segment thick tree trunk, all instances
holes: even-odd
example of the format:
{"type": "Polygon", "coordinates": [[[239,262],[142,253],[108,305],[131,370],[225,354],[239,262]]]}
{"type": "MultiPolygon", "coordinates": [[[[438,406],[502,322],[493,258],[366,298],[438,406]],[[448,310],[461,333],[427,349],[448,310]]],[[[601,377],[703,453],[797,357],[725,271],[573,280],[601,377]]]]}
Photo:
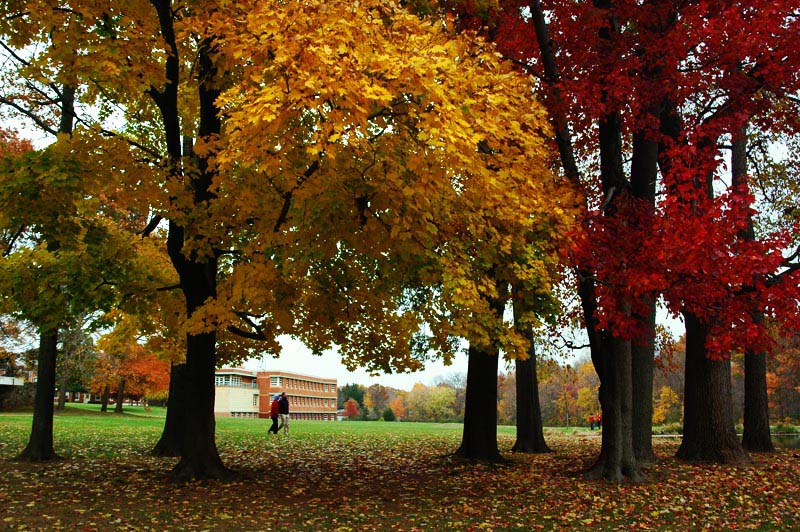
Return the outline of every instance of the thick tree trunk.
{"type": "MultiPolygon", "coordinates": [[[[642,478],[633,449],[632,361],[631,341],[614,336],[611,331],[601,331],[599,349],[597,343],[592,348],[592,358],[601,383],[599,396],[603,421],[601,453],[596,463],[589,471],[589,477],[606,479],[613,482],[621,482],[626,479],[636,482],[642,478]]],[[[622,151],[623,146],[621,117],[618,111],[606,115],[598,122],[598,135],[600,151],[600,166],[602,190],[605,197],[604,215],[610,217],[620,215],[618,207],[631,200],[626,190],[631,187],[624,174],[622,151]]],[[[606,0],[594,0],[594,5],[601,9],[609,9],[608,25],[599,29],[598,36],[602,48],[620,29],[611,9],[611,3],[606,0]]],[[[624,313],[630,315],[630,302],[622,304],[624,313]]]]}
{"type": "Polygon", "coordinates": [[[513,452],[532,453],[541,453],[552,452],[544,439],[542,417],[538,394],[538,385],[536,359],[533,344],[527,360],[515,360],[516,374],[517,418],[517,431],[516,440],[512,448],[513,452]]]}
{"type": "Polygon", "coordinates": [[[187,373],[186,364],[172,364],[171,368],[168,400],[165,423],[160,439],[151,452],[154,456],[180,456],[183,437],[186,429],[185,425],[187,373]]]}
{"type": "Polygon", "coordinates": [[[497,442],[497,381],[498,359],[497,353],[492,353],[470,346],[468,353],[468,364],[465,411],[462,441],[455,455],[468,459],[497,461],[501,459],[497,442]]]}
{"type": "MultiPolygon", "coordinates": [[[[631,347],[632,357],[632,383],[633,405],[632,423],[634,452],[638,462],[642,464],[654,463],[656,459],[652,444],[653,387],[655,346],[656,308],[655,297],[646,294],[638,302],[637,310],[633,313],[641,325],[642,334],[634,340],[631,347]]],[[[659,132],[644,129],[634,134],[633,151],[631,167],[631,184],[632,194],[646,210],[638,221],[647,229],[643,233],[648,236],[652,234],[659,152],[659,132]]],[[[648,108],[648,113],[657,125],[664,102],[656,102],[648,108]]],[[[651,78],[656,72],[648,72],[651,78]]]]}
{"type": "Polygon", "coordinates": [[[693,313],[683,312],[686,325],[686,352],[683,439],[676,456],[687,461],[704,461],[728,464],[736,464],[748,462],[748,458],[735,433],[732,411],[732,397],[730,375],[730,360],[712,360],[708,358],[705,346],[708,330],[693,313]]]}
{"type": "Polygon", "coordinates": [[[766,382],[766,369],[767,363],[765,353],[747,350],[745,354],[745,368],[744,383],[745,387],[744,408],[744,423],[742,441],[743,448],[752,452],[774,452],[775,449],[771,438],[769,418],[768,396],[766,382]]]}
{"type": "Polygon", "coordinates": [[[633,408],[632,415],[633,445],[636,458],[640,464],[653,464],[656,459],[652,444],[653,389],[655,342],[655,302],[651,297],[642,303],[648,308],[644,316],[639,316],[646,330],[644,337],[636,340],[631,344],[632,368],[632,394],[633,408]]]}
{"type": "Polygon", "coordinates": [[[515,286],[514,295],[514,317],[516,330],[529,341],[528,359],[523,360],[515,359],[516,375],[516,418],[517,436],[511,451],[526,453],[540,453],[551,452],[544,438],[541,411],[538,392],[538,386],[537,365],[534,338],[531,326],[519,322],[524,310],[525,300],[524,293],[515,286]]]}
{"type": "Polygon", "coordinates": [[[599,396],[602,415],[602,439],[600,456],[588,472],[589,478],[600,478],[619,483],[626,479],[635,482],[641,481],[642,476],[633,450],[632,419],[631,345],[630,341],[605,335],[604,343],[608,350],[601,362],[600,367],[596,366],[601,383],[599,396]]]}
{"type": "Polygon", "coordinates": [[[117,413],[122,413],[123,411],[124,392],[126,383],[125,379],[122,379],[119,384],[115,396],[115,402],[116,400],[114,412],[117,413]]]}
{"type": "MultiPolygon", "coordinates": [[[[181,452],[181,459],[171,473],[174,478],[181,481],[198,479],[231,477],[232,472],[222,464],[215,442],[214,400],[215,396],[214,378],[216,363],[216,332],[187,336],[185,423],[181,452]]],[[[186,256],[183,251],[186,236],[184,228],[171,221],[168,238],[168,252],[179,277],[185,298],[189,317],[210,298],[216,297],[216,288],[218,265],[216,254],[206,257],[186,256]]],[[[204,40],[199,45],[197,74],[199,78],[198,92],[200,108],[198,135],[204,139],[220,134],[221,126],[215,102],[220,93],[217,88],[216,71],[210,56],[211,40],[204,40]]],[[[195,208],[204,210],[213,196],[211,189],[214,173],[206,156],[198,158],[199,175],[192,180],[195,208]]]]}
{"type": "MultiPolygon", "coordinates": [[[[748,349],[745,352],[744,397],[743,431],[742,442],[744,449],[754,452],[775,452],[771,437],[769,421],[769,404],[766,379],[766,354],[748,349]]],[[[747,185],[747,132],[745,124],[732,138],[732,183],[734,187],[741,187],[747,185]]],[[[748,213],[746,229],[740,232],[740,237],[747,241],[752,242],[756,240],[752,217],[748,213]]],[[[752,316],[753,322],[763,327],[764,315],[759,310],[753,310],[752,316]]]]}
{"type": "Polygon", "coordinates": [[[176,480],[185,481],[194,479],[227,478],[233,473],[225,467],[220,458],[215,441],[214,394],[215,348],[215,333],[200,335],[190,335],[188,339],[187,360],[187,396],[193,399],[185,402],[185,429],[182,436],[181,460],[172,471],[172,475],[176,480]]]}
{"type": "Polygon", "coordinates": [[[101,412],[107,412],[110,393],[110,387],[107,383],[103,389],[101,396],[101,412]]]}
{"type": "Polygon", "coordinates": [[[53,420],[58,334],[56,329],[40,333],[36,390],[35,395],[32,428],[28,444],[17,459],[27,461],[45,461],[59,459],[54,450],[53,437],[53,420]]]}

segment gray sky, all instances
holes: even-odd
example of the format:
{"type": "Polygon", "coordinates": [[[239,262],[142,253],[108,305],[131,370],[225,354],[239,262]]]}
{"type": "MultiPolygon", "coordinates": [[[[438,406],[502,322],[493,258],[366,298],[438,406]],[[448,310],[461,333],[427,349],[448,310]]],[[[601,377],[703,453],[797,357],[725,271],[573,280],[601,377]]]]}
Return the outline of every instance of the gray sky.
{"type": "Polygon", "coordinates": [[[467,372],[467,356],[462,354],[458,355],[450,366],[446,366],[440,361],[429,362],[424,370],[412,373],[396,374],[383,374],[372,376],[364,370],[348,371],[341,362],[341,357],[334,350],[329,350],[320,356],[316,356],[300,342],[282,335],[279,339],[284,349],[279,358],[251,359],[242,365],[247,369],[256,370],[265,369],[269,370],[293,372],[320,377],[337,379],[337,386],[353,383],[365,385],[378,384],[408,391],[418,382],[429,385],[439,376],[467,372]]]}

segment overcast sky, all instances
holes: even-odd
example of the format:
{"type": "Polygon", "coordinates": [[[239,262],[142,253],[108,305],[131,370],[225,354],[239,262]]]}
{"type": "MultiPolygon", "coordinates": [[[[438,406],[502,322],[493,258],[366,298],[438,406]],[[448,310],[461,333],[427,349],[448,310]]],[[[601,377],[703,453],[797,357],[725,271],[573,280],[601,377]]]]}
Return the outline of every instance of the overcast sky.
{"type": "MultiPolygon", "coordinates": [[[[300,342],[283,335],[279,339],[284,349],[280,358],[251,359],[242,365],[248,370],[268,370],[292,372],[318,377],[335,378],[339,387],[353,382],[367,386],[375,383],[399,389],[409,390],[418,382],[429,386],[433,384],[437,377],[458,373],[467,374],[467,358],[465,354],[458,355],[450,366],[446,366],[440,361],[429,362],[424,370],[412,373],[369,375],[364,369],[351,372],[342,365],[340,356],[333,350],[326,351],[322,356],[316,356],[300,342]]],[[[676,338],[683,334],[684,328],[680,319],[668,316],[663,307],[658,309],[658,321],[668,327],[676,338]]],[[[589,354],[584,351],[574,353],[561,363],[568,362],[589,354]]],[[[508,373],[509,369],[505,360],[501,360],[498,368],[500,372],[508,373]]]]}
{"type": "Polygon", "coordinates": [[[340,356],[335,351],[326,351],[322,356],[316,356],[300,342],[284,336],[279,338],[284,349],[280,358],[251,359],[244,364],[245,369],[258,370],[268,370],[294,372],[313,376],[337,379],[337,386],[353,383],[365,385],[377,384],[410,391],[414,384],[420,382],[426,385],[431,385],[437,377],[457,373],[467,374],[467,357],[462,354],[457,356],[451,366],[445,366],[441,361],[429,362],[425,370],[412,373],[369,375],[365,370],[349,371],[342,365],[340,356]]]}

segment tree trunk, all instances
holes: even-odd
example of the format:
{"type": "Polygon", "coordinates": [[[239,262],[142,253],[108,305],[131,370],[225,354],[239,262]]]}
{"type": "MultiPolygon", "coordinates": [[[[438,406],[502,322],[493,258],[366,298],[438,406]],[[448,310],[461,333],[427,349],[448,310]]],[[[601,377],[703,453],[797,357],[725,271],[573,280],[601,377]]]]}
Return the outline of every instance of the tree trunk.
{"type": "MultiPolygon", "coordinates": [[[[599,395],[603,425],[601,451],[597,461],[587,474],[594,478],[604,478],[613,482],[621,482],[626,478],[635,482],[642,478],[633,449],[632,399],[633,395],[631,341],[614,336],[611,331],[601,331],[599,346],[592,346],[592,358],[601,383],[599,395]]],[[[618,207],[631,199],[625,191],[631,187],[625,176],[622,153],[623,144],[621,116],[619,112],[611,112],[600,119],[598,125],[601,183],[605,201],[604,215],[610,217],[620,215],[618,207]]],[[[598,34],[601,48],[611,41],[613,35],[619,32],[619,27],[608,0],[594,0],[594,6],[608,11],[608,25],[600,28],[598,34]]],[[[621,311],[630,316],[630,302],[621,302],[621,311]]],[[[605,87],[601,99],[605,100],[605,87]]]]}
{"type": "MultiPolygon", "coordinates": [[[[186,374],[185,426],[181,450],[181,459],[170,474],[177,480],[185,481],[193,479],[224,478],[230,477],[232,472],[222,464],[215,442],[214,400],[215,396],[214,378],[216,363],[216,332],[187,335],[186,374]]],[[[216,297],[216,288],[218,265],[216,252],[207,257],[185,256],[184,251],[185,229],[171,220],[168,236],[168,253],[177,271],[186,302],[189,317],[209,299],[216,297]]],[[[221,124],[215,102],[219,94],[216,79],[216,70],[210,55],[211,41],[207,39],[200,43],[198,51],[199,137],[205,139],[221,133],[221,124]]],[[[213,196],[211,189],[214,173],[207,157],[198,157],[199,175],[192,179],[196,209],[205,209],[213,196]]]]}
{"type": "MultiPolygon", "coordinates": [[[[769,419],[769,404],[766,379],[766,354],[762,352],[757,352],[751,349],[745,349],[744,401],[743,428],[742,444],[745,450],[756,452],[774,452],[774,448],[771,438],[769,419]]],[[[747,183],[747,127],[745,124],[732,138],[732,183],[735,188],[744,187],[747,183]]],[[[752,242],[756,240],[752,217],[748,212],[746,223],[746,229],[740,232],[740,237],[747,242],[752,242]]],[[[755,309],[752,314],[753,322],[760,326],[764,324],[764,314],[755,309]]]]}
{"type": "Polygon", "coordinates": [[[517,436],[511,451],[526,453],[545,453],[551,451],[544,439],[542,417],[538,394],[538,386],[536,357],[533,342],[531,346],[528,360],[515,360],[516,374],[517,416],[517,436]]]}
{"type": "Polygon", "coordinates": [[[187,397],[191,397],[192,401],[185,401],[185,429],[182,435],[181,459],[171,473],[176,480],[185,481],[194,479],[227,478],[232,474],[222,463],[215,442],[214,394],[215,348],[215,333],[199,335],[190,335],[188,339],[187,360],[187,397]]]}
{"type": "Polygon", "coordinates": [[[765,353],[747,350],[745,354],[745,365],[744,384],[745,388],[744,407],[744,420],[742,443],[743,448],[752,452],[774,452],[775,449],[771,437],[769,419],[769,407],[766,380],[766,369],[767,363],[765,353]]]}
{"type": "Polygon", "coordinates": [[[54,450],[53,437],[53,422],[56,366],[58,334],[57,327],[49,331],[45,331],[40,334],[40,343],[38,357],[37,379],[34,403],[34,410],[31,434],[27,446],[17,458],[18,460],[31,461],[45,461],[59,459],[54,450]]]}
{"type": "Polygon", "coordinates": [[[636,458],[640,464],[651,464],[655,462],[656,458],[652,445],[653,388],[654,372],[656,304],[654,298],[648,298],[641,303],[648,309],[645,314],[639,316],[646,330],[644,336],[634,341],[631,346],[632,368],[632,398],[633,406],[632,415],[633,445],[636,458]]]}
{"type": "Polygon", "coordinates": [[[602,439],[600,456],[588,472],[589,478],[600,478],[619,483],[626,479],[635,482],[640,481],[642,477],[633,448],[632,421],[632,385],[631,341],[612,337],[605,332],[603,342],[607,347],[607,352],[602,358],[600,368],[596,367],[601,382],[599,395],[602,417],[602,439]]]}
{"type": "MultiPolygon", "coordinates": [[[[640,464],[650,464],[655,462],[656,458],[652,445],[653,388],[654,370],[656,311],[656,298],[648,294],[639,299],[637,309],[633,314],[641,325],[642,334],[631,344],[633,409],[632,414],[633,445],[636,458],[640,464]]],[[[653,219],[655,211],[656,181],[657,180],[660,133],[656,130],[643,129],[634,135],[631,169],[631,187],[633,195],[645,210],[638,221],[647,230],[642,232],[646,238],[653,233],[653,219]]],[[[657,125],[664,103],[660,101],[649,106],[648,113],[657,125]]],[[[648,68],[647,76],[653,78],[657,73],[648,68]]]]}
{"type": "Polygon", "coordinates": [[[101,412],[107,412],[108,405],[110,393],[110,387],[107,383],[103,389],[101,396],[101,412]]]}
{"type": "MultiPolygon", "coordinates": [[[[21,460],[36,461],[45,461],[59,458],[54,451],[53,440],[53,422],[55,390],[58,332],[58,325],[40,332],[40,343],[38,357],[37,382],[34,403],[34,411],[31,434],[27,446],[17,458],[21,460]]],[[[75,114],[74,106],[76,89],[68,84],[64,84],[61,88],[61,114],[59,122],[59,132],[72,136],[75,114]]],[[[60,247],[57,241],[51,241],[46,243],[48,251],[55,251],[60,247]]]]}
{"type": "Polygon", "coordinates": [[[708,358],[705,346],[708,330],[695,315],[685,311],[683,314],[686,325],[686,349],[683,438],[676,457],[688,461],[704,461],[728,464],[738,464],[747,462],[748,458],[736,435],[733,421],[730,373],[730,360],[712,360],[708,358]]]}
{"type": "MultiPolygon", "coordinates": [[[[593,272],[584,265],[579,265],[578,270],[579,283],[578,292],[581,302],[584,322],[589,340],[592,360],[601,382],[599,395],[603,417],[604,429],[600,456],[589,474],[620,481],[626,474],[636,481],[640,476],[633,451],[632,434],[632,423],[630,418],[621,423],[624,410],[631,414],[630,403],[625,407],[617,402],[624,397],[632,398],[631,379],[632,362],[629,342],[615,342],[613,346],[606,332],[597,329],[597,301],[593,272]],[[612,416],[614,428],[607,431],[607,412],[612,416]],[[616,371],[628,374],[620,375],[623,385],[616,384],[616,371]]],[[[558,87],[559,74],[555,56],[541,2],[536,0],[530,3],[531,16],[536,33],[545,74],[544,78],[554,104],[547,107],[551,113],[562,165],[568,179],[580,188],[581,182],[579,171],[576,164],[568,120],[558,108],[563,99],[558,87]]],[[[600,124],[601,131],[601,170],[603,182],[603,193],[608,197],[612,187],[618,192],[624,189],[625,181],[622,166],[619,117],[610,116],[600,124]]],[[[600,38],[607,39],[615,28],[601,29],[600,38]]],[[[608,2],[595,0],[595,6],[608,9],[608,2]]]]}
{"type": "Polygon", "coordinates": [[[467,459],[497,461],[501,459],[497,442],[497,381],[498,359],[497,353],[493,353],[470,346],[468,353],[468,366],[465,411],[462,442],[455,454],[467,459]]]}
{"type": "Polygon", "coordinates": [[[119,384],[116,394],[116,400],[114,412],[117,413],[123,413],[124,390],[126,381],[122,379],[119,384]]]}
{"type": "Polygon", "coordinates": [[[526,305],[525,293],[521,288],[514,286],[514,325],[517,332],[525,337],[529,342],[528,358],[524,360],[517,358],[515,362],[516,376],[516,416],[517,436],[511,451],[526,453],[541,453],[550,452],[543,435],[543,425],[538,390],[537,364],[533,331],[530,325],[523,323],[522,318],[526,305]]]}
{"type": "Polygon", "coordinates": [[[172,364],[171,368],[168,401],[164,428],[160,439],[151,452],[154,456],[180,456],[183,436],[186,430],[185,416],[187,407],[186,402],[187,369],[185,364],[172,364]]]}

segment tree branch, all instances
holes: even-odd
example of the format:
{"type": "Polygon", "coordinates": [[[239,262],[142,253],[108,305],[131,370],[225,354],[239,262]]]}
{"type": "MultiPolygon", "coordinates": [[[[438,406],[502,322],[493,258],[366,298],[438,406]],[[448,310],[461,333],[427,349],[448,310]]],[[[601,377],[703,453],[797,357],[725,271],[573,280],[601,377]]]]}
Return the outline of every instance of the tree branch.
{"type": "Polygon", "coordinates": [[[150,221],[142,232],[141,235],[142,238],[145,238],[151,234],[156,228],[163,219],[162,215],[155,215],[150,221]]]}
{"type": "Polygon", "coordinates": [[[296,185],[290,190],[282,194],[283,199],[284,201],[279,215],[272,231],[276,233],[280,231],[282,225],[287,221],[289,209],[290,209],[293,192],[297,190],[300,186],[318,170],[320,166],[319,160],[316,160],[306,169],[302,176],[298,177],[296,185]]]}
{"type": "Polygon", "coordinates": [[[226,329],[228,332],[247,339],[258,340],[266,340],[268,339],[259,325],[251,319],[251,315],[243,312],[236,312],[235,314],[252,328],[254,331],[247,331],[233,325],[229,325],[226,329]]]}

